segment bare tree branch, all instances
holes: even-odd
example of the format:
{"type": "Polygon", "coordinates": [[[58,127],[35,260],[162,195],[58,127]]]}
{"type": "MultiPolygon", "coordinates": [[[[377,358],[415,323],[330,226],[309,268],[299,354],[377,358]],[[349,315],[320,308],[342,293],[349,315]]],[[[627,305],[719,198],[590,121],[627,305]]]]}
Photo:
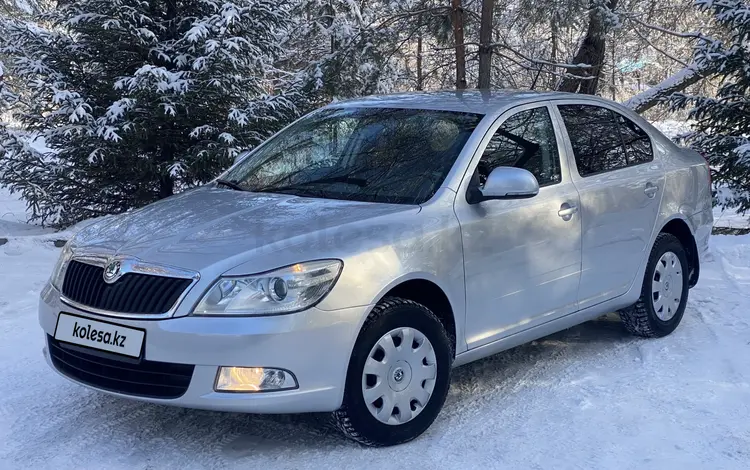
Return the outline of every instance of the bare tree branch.
{"type": "Polygon", "coordinates": [[[658,52],[662,54],[675,62],[679,63],[685,67],[689,67],[689,64],[675,57],[664,50],[660,48],[654,44],[644,35],[636,29],[634,29],[635,33],[651,47],[658,52]]]}
{"type": "Polygon", "coordinates": [[[702,34],[698,32],[690,32],[684,33],[675,31],[642,21],[635,15],[631,13],[619,12],[623,17],[638,24],[647,28],[667,34],[673,36],[688,39],[707,39],[707,37],[702,34]]]}

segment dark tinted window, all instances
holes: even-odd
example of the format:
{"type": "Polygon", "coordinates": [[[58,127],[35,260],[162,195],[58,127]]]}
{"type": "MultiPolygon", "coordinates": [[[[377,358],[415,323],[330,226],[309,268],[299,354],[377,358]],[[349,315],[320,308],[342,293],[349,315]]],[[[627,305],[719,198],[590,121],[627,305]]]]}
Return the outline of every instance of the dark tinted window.
{"type": "Polygon", "coordinates": [[[615,120],[612,112],[606,108],[584,105],[560,105],[558,107],[562,116],[572,145],[579,174],[585,176],[626,167],[628,163],[618,125],[615,120]]]}
{"type": "Polygon", "coordinates": [[[303,196],[390,203],[419,204],[428,200],[441,185],[469,137],[483,116],[476,114],[418,109],[360,108],[327,109],[310,115],[276,136],[265,145],[247,157],[222,177],[251,191],[286,193],[303,196]]]}
{"type": "Polygon", "coordinates": [[[619,126],[622,137],[626,150],[629,165],[635,165],[652,161],[653,155],[652,145],[648,134],[631,120],[617,113],[614,113],[619,126]]]}
{"type": "Polygon", "coordinates": [[[493,136],[484,152],[479,165],[480,184],[483,184],[488,174],[495,168],[501,166],[507,166],[523,168],[534,174],[541,186],[557,183],[561,181],[560,162],[556,139],[549,113],[546,107],[543,107],[517,113],[506,120],[493,136]]]}

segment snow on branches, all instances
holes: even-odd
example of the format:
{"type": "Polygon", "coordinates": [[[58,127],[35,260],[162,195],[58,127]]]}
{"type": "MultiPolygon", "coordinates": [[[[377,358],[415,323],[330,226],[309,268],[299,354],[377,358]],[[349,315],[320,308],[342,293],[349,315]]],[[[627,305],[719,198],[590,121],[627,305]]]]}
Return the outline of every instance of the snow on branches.
{"type": "Polygon", "coordinates": [[[713,169],[715,183],[728,188],[732,196],[719,201],[722,205],[739,208],[742,212],[750,210],[750,122],[747,118],[750,114],[750,47],[747,42],[750,37],[750,4],[744,0],[697,0],[695,6],[713,15],[714,20],[721,30],[723,40],[701,38],[696,46],[695,55],[696,63],[706,68],[711,68],[721,80],[715,97],[674,94],[671,99],[672,108],[689,108],[689,118],[696,122],[690,144],[699,149],[708,157],[713,169]]]}
{"type": "Polygon", "coordinates": [[[208,180],[228,165],[238,152],[256,145],[299,113],[294,101],[300,82],[276,66],[284,51],[279,46],[292,23],[289,8],[273,0],[187,0],[176,2],[117,0],[84,0],[64,3],[40,16],[33,22],[0,18],[0,56],[12,58],[3,65],[8,78],[1,112],[8,111],[25,128],[36,132],[53,152],[42,156],[20,143],[7,128],[3,130],[0,164],[0,183],[20,192],[30,204],[32,218],[49,224],[64,225],[104,213],[121,212],[172,194],[177,189],[208,180]],[[24,165],[35,171],[19,171],[24,165]]]}

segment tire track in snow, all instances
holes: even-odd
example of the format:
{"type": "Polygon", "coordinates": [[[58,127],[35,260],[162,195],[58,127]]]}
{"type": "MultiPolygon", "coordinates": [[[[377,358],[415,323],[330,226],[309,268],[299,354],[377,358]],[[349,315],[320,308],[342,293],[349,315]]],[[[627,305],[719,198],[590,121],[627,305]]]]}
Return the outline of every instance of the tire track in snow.
{"type": "Polygon", "coordinates": [[[456,369],[451,392],[455,396],[446,404],[443,413],[451,426],[463,425],[471,422],[491,408],[498,405],[519,406],[523,409],[535,404],[525,402],[539,387],[544,389],[578,386],[575,382],[586,369],[580,361],[593,358],[598,361],[605,357],[615,356],[628,349],[633,349],[640,340],[629,336],[617,320],[595,320],[468,365],[456,369]]]}

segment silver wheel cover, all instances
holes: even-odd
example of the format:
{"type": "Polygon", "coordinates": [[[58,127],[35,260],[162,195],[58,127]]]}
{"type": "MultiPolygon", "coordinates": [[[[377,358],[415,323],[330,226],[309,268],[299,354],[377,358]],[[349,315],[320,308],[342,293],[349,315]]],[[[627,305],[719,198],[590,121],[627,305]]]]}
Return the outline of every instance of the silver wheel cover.
{"type": "Polygon", "coordinates": [[[368,409],[375,418],[388,425],[399,425],[411,421],[425,408],[433,392],[437,373],[436,355],[433,346],[424,334],[414,328],[404,327],[392,330],[381,337],[371,350],[365,364],[362,376],[362,393],[368,409]]]}
{"type": "Polygon", "coordinates": [[[652,282],[652,302],[653,308],[658,318],[663,321],[667,321],[673,318],[677,311],[681,302],[683,287],[683,271],[681,263],[676,254],[670,251],[666,251],[660,258],[656,265],[652,282]]]}

